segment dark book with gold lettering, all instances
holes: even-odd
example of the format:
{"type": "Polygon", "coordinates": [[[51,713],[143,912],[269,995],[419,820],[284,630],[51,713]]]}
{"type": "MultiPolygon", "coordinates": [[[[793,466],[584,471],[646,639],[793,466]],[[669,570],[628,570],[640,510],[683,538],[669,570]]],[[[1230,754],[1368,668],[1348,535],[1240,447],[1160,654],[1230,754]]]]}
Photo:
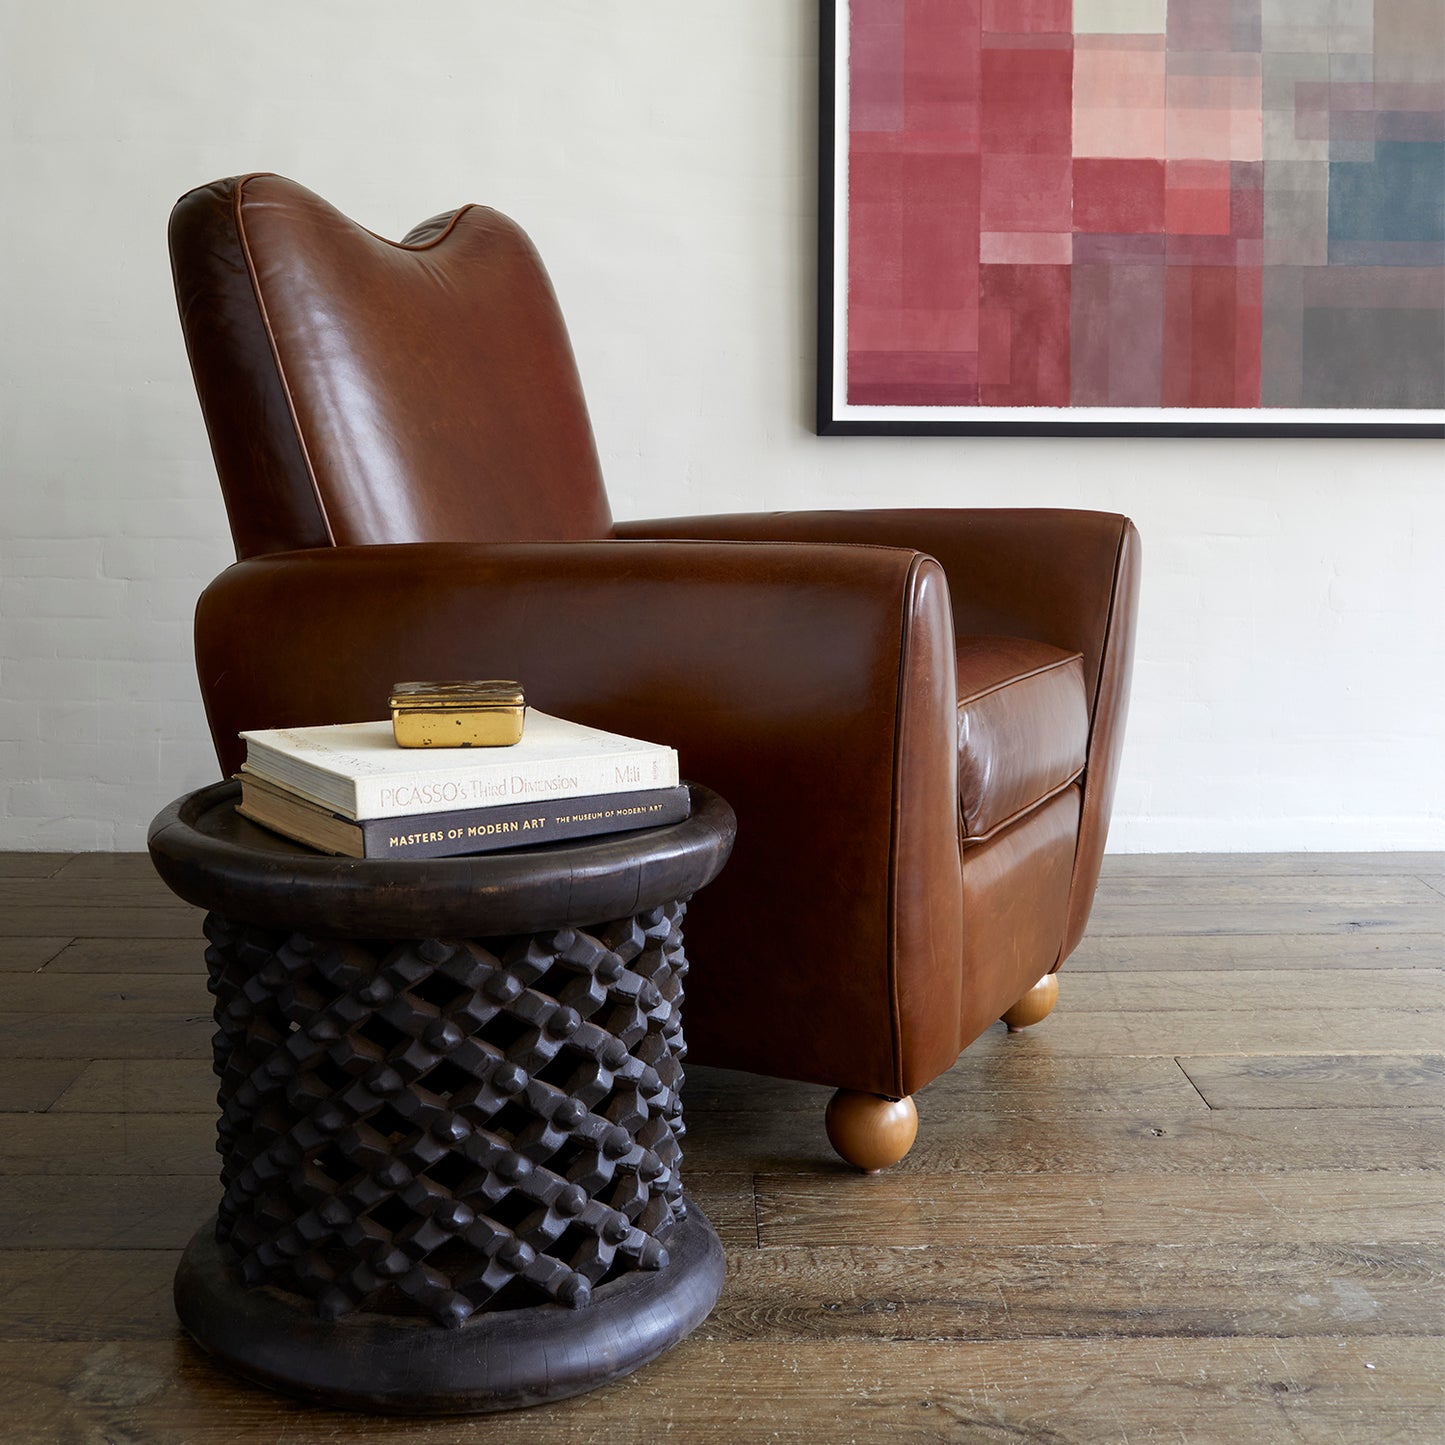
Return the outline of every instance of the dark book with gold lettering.
{"type": "Polygon", "coordinates": [[[252,772],[242,772],[239,814],[269,829],[322,852],[358,858],[424,859],[525,847],[671,824],[687,819],[691,807],[686,785],[438,811],[395,817],[355,820],[252,772]]]}

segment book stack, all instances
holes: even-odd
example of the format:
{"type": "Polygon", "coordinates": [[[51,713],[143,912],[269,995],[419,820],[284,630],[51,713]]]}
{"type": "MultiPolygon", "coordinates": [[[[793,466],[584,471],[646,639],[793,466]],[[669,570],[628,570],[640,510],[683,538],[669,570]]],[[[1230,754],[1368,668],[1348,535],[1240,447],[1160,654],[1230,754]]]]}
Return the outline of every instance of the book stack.
{"type": "Polygon", "coordinates": [[[246,732],[247,756],[241,774],[241,816],[320,851],[357,858],[429,858],[531,846],[679,822],[689,815],[689,795],[679,780],[677,753],[672,748],[618,735],[529,710],[522,740],[508,749],[419,751],[398,748],[389,721],[246,732]]]}

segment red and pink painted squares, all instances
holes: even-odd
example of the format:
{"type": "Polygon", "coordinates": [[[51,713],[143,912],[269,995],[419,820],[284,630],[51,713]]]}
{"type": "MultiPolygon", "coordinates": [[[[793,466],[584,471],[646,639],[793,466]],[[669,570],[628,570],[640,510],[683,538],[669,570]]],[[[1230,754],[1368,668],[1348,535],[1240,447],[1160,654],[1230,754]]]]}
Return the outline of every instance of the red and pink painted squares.
{"type": "Polygon", "coordinates": [[[835,346],[832,412],[888,420],[880,408],[928,409],[986,419],[992,411],[1202,409],[1229,414],[1391,410],[1416,423],[1445,404],[1445,43],[1431,59],[1431,36],[1445,36],[1445,0],[1293,0],[1289,6],[1237,0],[837,0],[833,67],[837,236],[832,255],[839,295],[825,324],[835,346]]]}

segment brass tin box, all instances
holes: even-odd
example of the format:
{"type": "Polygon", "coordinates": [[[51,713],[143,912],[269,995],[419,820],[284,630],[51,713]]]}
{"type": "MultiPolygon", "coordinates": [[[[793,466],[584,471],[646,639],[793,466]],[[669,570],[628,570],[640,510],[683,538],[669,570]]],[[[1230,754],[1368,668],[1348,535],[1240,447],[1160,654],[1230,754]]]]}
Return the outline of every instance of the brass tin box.
{"type": "Polygon", "coordinates": [[[508,680],[396,683],[389,699],[395,740],[402,747],[419,748],[494,747],[516,744],[523,736],[525,701],[521,684],[508,680]]]}

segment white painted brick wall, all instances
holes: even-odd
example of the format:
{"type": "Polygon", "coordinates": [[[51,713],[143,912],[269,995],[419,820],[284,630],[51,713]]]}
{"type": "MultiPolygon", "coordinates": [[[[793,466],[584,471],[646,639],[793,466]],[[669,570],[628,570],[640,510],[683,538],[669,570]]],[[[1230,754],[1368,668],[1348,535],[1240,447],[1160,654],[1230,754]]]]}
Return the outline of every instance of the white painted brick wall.
{"type": "Polygon", "coordinates": [[[1441,449],[1428,443],[816,439],[808,431],[812,373],[815,6],[808,0],[556,0],[433,0],[421,7],[367,0],[252,0],[247,6],[0,0],[0,677],[0,848],[136,848],[159,806],[216,775],[192,671],[190,629],[194,596],[230,559],[228,534],[175,317],[163,235],[170,203],[189,185],[261,166],[291,174],[387,236],[462,200],[487,201],[519,217],[546,256],[570,323],[617,515],[868,505],[1067,505],[1129,511],[1145,535],[1145,580],[1134,706],[1112,845],[1132,849],[1445,847],[1441,735],[1445,709],[1445,497],[1441,449]]]}

